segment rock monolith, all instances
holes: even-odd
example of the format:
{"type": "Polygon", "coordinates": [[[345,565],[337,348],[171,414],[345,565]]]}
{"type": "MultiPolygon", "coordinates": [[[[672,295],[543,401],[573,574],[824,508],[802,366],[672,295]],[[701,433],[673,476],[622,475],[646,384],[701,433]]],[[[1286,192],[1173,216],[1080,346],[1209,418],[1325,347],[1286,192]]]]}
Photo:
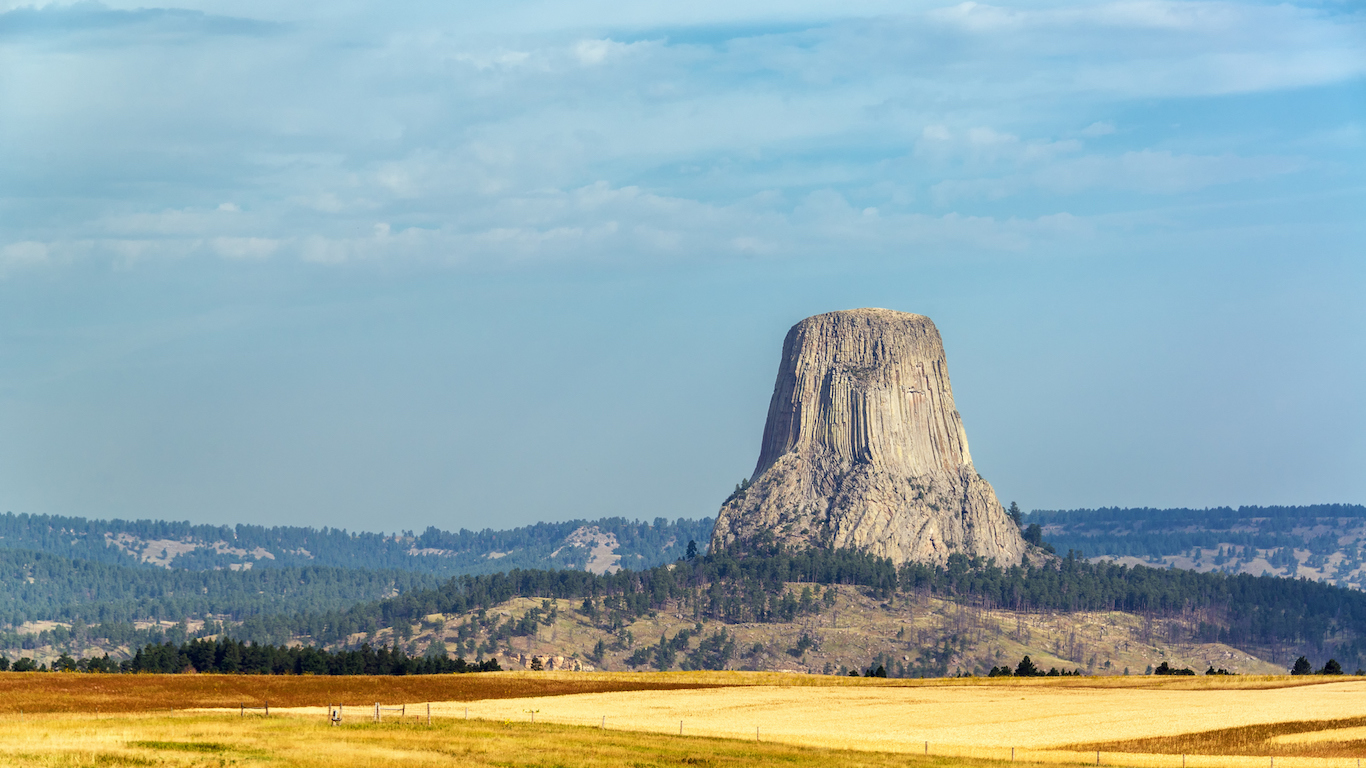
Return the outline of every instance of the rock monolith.
{"type": "Polygon", "coordinates": [[[954,552],[994,559],[1000,565],[1020,563],[1030,549],[996,498],[993,487],[975,472],[960,415],[955,408],[941,336],[929,317],[883,309],[856,309],[813,316],[793,326],[786,337],[758,461],[748,487],[729,498],[719,512],[710,547],[714,552],[768,541],[790,548],[856,548],[900,563],[913,561],[942,564],[954,552]]]}

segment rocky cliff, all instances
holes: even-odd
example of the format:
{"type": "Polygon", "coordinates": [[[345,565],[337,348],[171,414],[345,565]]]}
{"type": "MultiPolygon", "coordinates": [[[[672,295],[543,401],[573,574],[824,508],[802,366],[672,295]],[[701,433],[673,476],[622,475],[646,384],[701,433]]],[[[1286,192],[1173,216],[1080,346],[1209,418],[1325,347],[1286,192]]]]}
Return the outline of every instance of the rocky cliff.
{"type": "Polygon", "coordinates": [[[882,309],[859,309],[818,315],[796,324],[786,336],[758,463],[748,488],[729,499],[720,510],[711,541],[712,552],[744,543],[771,540],[791,548],[856,548],[900,562],[944,563],[953,551],[996,559],[998,564],[1018,564],[1029,550],[988,484],[974,470],[961,418],[954,405],[942,340],[928,317],[882,309]]]}

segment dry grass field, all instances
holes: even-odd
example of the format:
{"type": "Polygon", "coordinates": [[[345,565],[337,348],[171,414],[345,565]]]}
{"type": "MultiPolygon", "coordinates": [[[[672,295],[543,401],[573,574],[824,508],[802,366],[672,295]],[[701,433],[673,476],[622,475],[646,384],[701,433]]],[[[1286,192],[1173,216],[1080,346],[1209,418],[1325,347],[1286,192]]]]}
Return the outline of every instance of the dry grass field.
{"type": "Polygon", "coordinates": [[[766,685],[699,690],[592,693],[546,698],[514,698],[463,705],[434,704],[434,712],[459,718],[468,707],[470,716],[494,720],[546,722],[672,733],[744,739],[762,738],[785,743],[844,750],[876,749],[890,752],[1008,758],[1011,748],[1035,760],[1078,759],[1073,753],[1139,753],[1159,755],[1253,755],[1358,757],[1366,752],[1351,740],[1270,742],[1281,735],[1366,725],[1366,681],[1314,678],[1315,685],[1290,685],[1305,678],[1131,678],[1122,685],[1116,679],[935,681],[927,685],[905,684],[813,687],[766,685]]]}
{"type": "Polygon", "coordinates": [[[1366,753],[1366,682],[1352,678],[1257,677],[886,680],[763,673],[510,673],[422,678],[347,678],[192,676],[119,676],[36,674],[0,676],[0,765],[71,766],[493,766],[852,765],[986,766],[1014,762],[1210,768],[1214,766],[1352,768],[1366,753]],[[372,722],[375,702],[410,705],[408,719],[372,722]],[[271,699],[272,717],[239,716],[237,702],[271,699]],[[343,727],[328,727],[325,704],[341,699],[347,704],[343,727]],[[46,702],[18,714],[18,702],[46,702]],[[433,724],[425,724],[427,701],[432,702],[433,724]]]}
{"type": "Polygon", "coordinates": [[[503,768],[560,766],[576,768],[714,766],[722,768],[777,764],[793,768],[823,768],[834,765],[862,768],[988,766],[993,763],[936,757],[907,760],[905,756],[874,752],[840,752],[778,744],[607,731],[552,725],[474,721],[439,721],[430,727],[412,722],[375,724],[360,722],[329,728],[321,718],[257,717],[134,714],[97,719],[87,716],[57,715],[0,719],[0,766],[31,768],[141,767],[192,768],[433,768],[497,766],[503,768]]]}
{"type": "Polygon", "coordinates": [[[649,675],[552,676],[506,673],[396,677],[341,676],[120,675],[0,672],[0,714],[69,712],[74,713],[163,711],[246,706],[299,707],[340,703],[359,706],[380,701],[468,701],[515,697],[548,696],[590,692],[673,689],[717,685],[703,681],[651,679],[649,675]]]}

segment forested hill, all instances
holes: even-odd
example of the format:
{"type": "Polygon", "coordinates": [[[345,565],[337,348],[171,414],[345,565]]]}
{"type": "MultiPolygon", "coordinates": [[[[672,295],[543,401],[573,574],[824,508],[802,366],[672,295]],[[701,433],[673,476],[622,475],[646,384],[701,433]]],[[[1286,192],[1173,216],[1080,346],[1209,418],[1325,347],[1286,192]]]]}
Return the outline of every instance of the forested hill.
{"type": "MultiPolygon", "coordinates": [[[[0,649],[46,643],[31,630],[20,630],[28,622],[40,622],[49,635],[57,630],[50,623],[89,628],[75,632],[120,643],[134,639],[133,627],[151,622],[230,623],[281,612],[341,610],[354,605],[439,586],[441,577],[407,571],[346,569],[316,566],[255,569],[247,571],[196,571],[138,568],[65,558],[51,554],[22,550],[0,550],[0,649]]],[[[63,628],[56,639],[66,636],[63,628]]]]}
{"type": "Polygon", "coordinates": [[[1091,563],[1072,555],[1039,567],[1002,568],[954,554],[945,568],[913,563],[895,567],[890,561],[851,550],[776,552],[737,557],[731,553],[686,559],[670,566],[604,575],[572,571],[521,571],[453,579],[437,589],[418,590],[387,600],[324,613],[292,616],[277,614],[251,619],[227,631],[234,637],[278,644],[299,639],[322,645],[346,644],[349,637],[392,626],[404,640],[432,615],[452,617],[475,612],[458,633],[461,640],[478,627],[487,644],[470,650],[485,654],[513,648],[512,638],[535,633],[539,617],[535,611],[521,617],[491,614],[488,610],[515,597],[567,600],[597,624],[619,631],[640,617],[666,612],[730,623],[788,622],[821,610],[821,592],[801,585],[859,585],[878,601],[894,601],[897,595],[935,595],[969,606],[1024,611],[1117,611],[1150,617],[1187,617],[1186,635],[1169,637],[1170,642],[1224,643],[1271,657],[1304,654],[1321,661],[1331,656],[1352,667],[1366,665],[1366,594],[1310,581],[1091,563]]]}
{"type": "Polygon", "coordinates": [[[1186,509],[1114,508],[1033,511],[1025,517],[1025,523],[1041,525],[1043,539],[1051,543],[1061,554],[1073,549],[1092,559],[1108,559],[1193,570],[1300,577],[1361,589],[1366,582],[1363,560],[1366,556],[1366,505],[1331,504],[1327,505],[1186,509]]]}
{"type": "Polygon", "coordinates": [[[421,534],[354,533],[330,528],[195,525],[184,522],[103,520],[12,514],[0,515],[0,649],[30,648],[84,639],[101,639],[117,645],[214,632],[214,627],[280,614],[319,614],[435,586],[451,576],[531,568],[606,572],[654,567],[684,557],[691,540],[704,550],[712,525],[711,519],[639,522],[619,518],[539,524],[516,529],[448,532],[431,527],[421,534]]]}
{"type": "Polygon", "coordinates": [[[6,513],[0,516],[0,548],[43,552],[67,558],[130,567],[150,567],[197,571],[323,566],[350,569],[391,569],[445,576],[496,572],[518,567],[588,569],[601,572],[622,567],[640,569],[671,562],[685,555],[689,540],[705,548],[713,522],[711,518],[641,522],[620,518],[544,523],[513,529],[450,532],[431,527],[419,534],[407,531],[394,534],[354,532],[334,528],[195,525],[188,522],[148,520],[92,520],[84,518],[6,513]]]}

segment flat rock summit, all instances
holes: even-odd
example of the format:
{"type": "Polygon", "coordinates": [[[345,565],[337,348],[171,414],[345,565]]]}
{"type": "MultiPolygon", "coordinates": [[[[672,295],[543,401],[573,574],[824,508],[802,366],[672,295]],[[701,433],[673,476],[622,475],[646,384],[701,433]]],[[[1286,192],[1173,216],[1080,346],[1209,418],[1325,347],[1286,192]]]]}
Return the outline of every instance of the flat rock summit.
{"type": "Polygon", "coordinates": [[[911,561],[942,564],[955,552],[995,559],[1001,565],[1020,563],[1030,549],[998,501],[992,487],[974,469],[960,415],[955,408],[942,341],[930,318],[914,314],[870,308],[827,313],[802,320],[788,331],[765,426],[761,452],[749,486],[728,499],[719,512],[711,543],[712,551],[770,541],[791,548],[856,548],[901,563],[911,561]]]}

